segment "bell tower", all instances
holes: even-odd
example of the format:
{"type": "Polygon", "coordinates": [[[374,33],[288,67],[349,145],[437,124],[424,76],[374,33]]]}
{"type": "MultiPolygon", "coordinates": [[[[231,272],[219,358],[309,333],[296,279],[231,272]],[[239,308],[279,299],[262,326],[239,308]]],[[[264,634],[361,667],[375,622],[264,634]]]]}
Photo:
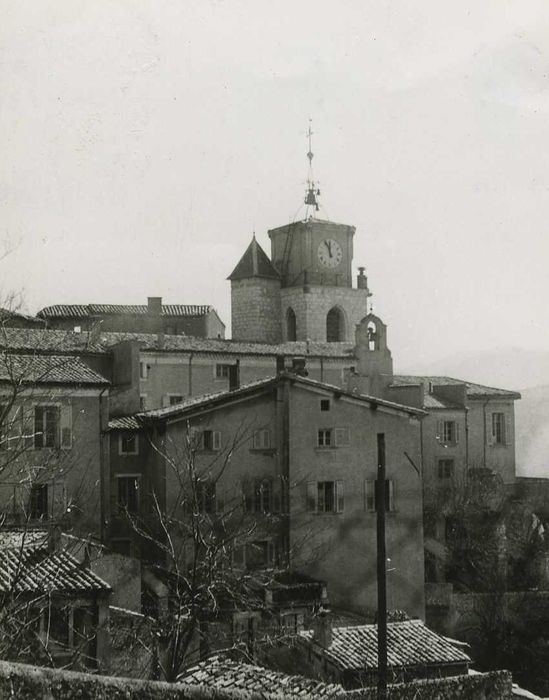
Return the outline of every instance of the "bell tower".
{"type": "Polygon", "coordinates": [[[304,215],[301,219],[268,231],[271,244],[271,259],[262,252],[249,250],[231,275],[232,295],[233,339],[266,342],[285,342],[310,340],[314,342],[354,342],[354,328],[366,314],[370,294],[364,267],[359,268],[359,274],[353,287],[353,240],[356,227],[319,218],[322,208],[320,201],[321,192],[313,171],[312,131],[310,122],[306,136],[308,143],[308,166],[307,185],[303,203],[304,215]],[[276,315],[276,322],[258,322],[267,308],[272,316],[276,315]],[[261,273],[254,272],[253,261],[261,259],[261,273]]]}

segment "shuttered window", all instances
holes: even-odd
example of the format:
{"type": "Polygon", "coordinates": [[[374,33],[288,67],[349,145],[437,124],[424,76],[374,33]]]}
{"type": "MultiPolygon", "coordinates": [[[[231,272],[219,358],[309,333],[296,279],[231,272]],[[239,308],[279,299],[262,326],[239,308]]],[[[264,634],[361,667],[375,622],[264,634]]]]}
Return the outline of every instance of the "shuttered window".
{"type": "MultiPolygon", "coordinates": [[[[377,511],[376,480],[367,480],[365,483],[365,509],[369,511],[377,511]]],[[[395,511],[394,492],[394,484],[393,480],[389,479],[385,481],[385,511],[395,511]]]]}
{"type": "Polygon", "coordinates": [[[306,501],[306,510],[309,512],[323,513],[334,512],[340,513],[344,511],[345,503],[345,485],[342,480],[334,481],[308,482],[307,486],[306,501]]]}

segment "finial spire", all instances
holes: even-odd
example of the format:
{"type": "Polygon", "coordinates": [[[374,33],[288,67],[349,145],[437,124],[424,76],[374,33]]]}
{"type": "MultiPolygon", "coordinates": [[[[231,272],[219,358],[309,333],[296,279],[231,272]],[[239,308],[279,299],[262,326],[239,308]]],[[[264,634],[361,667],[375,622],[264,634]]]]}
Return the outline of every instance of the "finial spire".
{"type": "Polygon", "coordinates": [[[312,166],[312,160],[314,156],[312,149],[312,120],[309,118],[309,127],[306,135],[308,140],[308,150],[307,157],[309,161],[309,165],[307,181],[307,187],[304,202],[307,206],[306,218],[314,217],[314,212],[319,211],[319,206],[317,198],[320,194],[320,190],[316,187],[312,166]],[[309,207],[313,208],[311,212],[309,207]]]}

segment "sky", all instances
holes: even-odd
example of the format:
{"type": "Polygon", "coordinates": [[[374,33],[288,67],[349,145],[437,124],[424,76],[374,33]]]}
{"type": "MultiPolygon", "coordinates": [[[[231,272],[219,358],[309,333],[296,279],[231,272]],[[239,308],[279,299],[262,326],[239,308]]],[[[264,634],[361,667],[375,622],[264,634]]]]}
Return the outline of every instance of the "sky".
{"type": "Polygon", "coordinates": [[[0,201],[1,293],[20,292],[27,312],[55,303],[145,303],[146,296],[162,296],[166,303],[212,304],[230,323],[230,287],[226,279],[255,233],[268,252],[267,230],[294,220],[302,205],[307,171],[305,132],[312,118],[315,175],[320,182],[324,218],[356,226],[354,266],[366,265],[375,310],[389,326],[388,340],[398,367],[413,368],[446,356],[518,347],[530,352],[549,350],[549,4],[544,0],[463,0],[309,2],[221,0],[0,0],[0,201]]]}

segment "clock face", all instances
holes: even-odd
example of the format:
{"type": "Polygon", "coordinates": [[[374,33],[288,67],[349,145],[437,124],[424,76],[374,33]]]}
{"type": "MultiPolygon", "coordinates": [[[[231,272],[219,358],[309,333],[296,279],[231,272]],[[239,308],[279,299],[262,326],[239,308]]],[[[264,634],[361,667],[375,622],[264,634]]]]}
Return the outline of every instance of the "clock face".
{"type": "Polygon", "coordinates": [[[343,254],[342,249],[339,243],[333,239],[325,239],[319,244],[318,251],[318,256],[320,263],[326,267],[331,268],[337,267],[341,262],[343,254]]]}

